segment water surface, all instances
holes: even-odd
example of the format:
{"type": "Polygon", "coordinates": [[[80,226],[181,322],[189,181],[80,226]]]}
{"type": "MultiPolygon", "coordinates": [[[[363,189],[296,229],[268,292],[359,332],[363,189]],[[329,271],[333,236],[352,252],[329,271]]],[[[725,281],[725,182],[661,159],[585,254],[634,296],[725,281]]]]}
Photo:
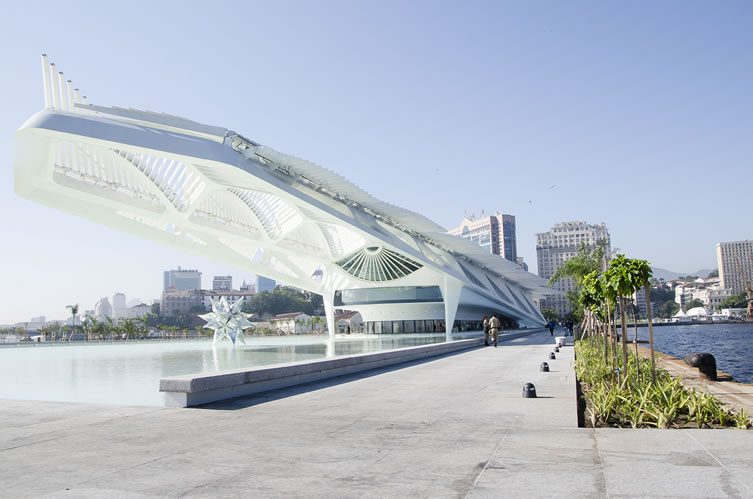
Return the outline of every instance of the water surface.
{"type": "Polygon", "coordinates": [[[385,350],[445,341],[445,334],[410,334],[335,340],[333,352],[325,337],[297,337],[247,338],[247,346],[235,348],[224,346],[213,348],[209,341],[143,343],[67,344],[39,344],[0,347],[0,399],[43,400],[134,405],[163,405],[163,396],[158,390],[160,377],[237,369],[258,366],[385,350]]]}

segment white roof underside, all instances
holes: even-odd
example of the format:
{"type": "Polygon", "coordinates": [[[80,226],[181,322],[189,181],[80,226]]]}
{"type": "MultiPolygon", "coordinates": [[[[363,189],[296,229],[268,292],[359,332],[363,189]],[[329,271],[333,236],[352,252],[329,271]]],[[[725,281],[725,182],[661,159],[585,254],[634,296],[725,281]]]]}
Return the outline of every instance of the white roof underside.
{"type": "Polygon", "coordinates": [[[221,142],[228,138],[240,142],[265,164],[274,166],[308,186],[325,192],[334,198],[354,208],[359,208],[389,224],[521,286],[536,295],[557,294],[555,290],[548,286],[547,281],[534,274],[524,271],[520,265],[488,252],[469,240],[447,234],[446,229],[420,214],[380,200],[337,173],[309,161],[279,152],[267,146],[261,145],[225,128],[206,125],[184,118],[162,113],[132,109],[76,104],[77,109],[113,116],[133,122],[140,122],[207,138],[221,142]]]}

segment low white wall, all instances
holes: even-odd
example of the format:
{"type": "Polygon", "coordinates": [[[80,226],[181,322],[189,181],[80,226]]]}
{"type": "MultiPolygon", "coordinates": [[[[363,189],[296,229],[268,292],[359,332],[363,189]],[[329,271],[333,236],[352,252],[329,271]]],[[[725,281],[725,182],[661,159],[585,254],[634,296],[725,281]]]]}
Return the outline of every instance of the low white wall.
{"type": "Polygon", "coordinates": [[[379,352],[341,356],[327,359],[281,364],[215,373],[206,373],[169,377],[160,379],[160,391],[164,393],[166,406],[181,407],[194,406],[322,380],[359,372],[381,368],[412,361],[477,347],[483,344],[483,338],[476,338],[450,342],[424,345],[379,352]]]}

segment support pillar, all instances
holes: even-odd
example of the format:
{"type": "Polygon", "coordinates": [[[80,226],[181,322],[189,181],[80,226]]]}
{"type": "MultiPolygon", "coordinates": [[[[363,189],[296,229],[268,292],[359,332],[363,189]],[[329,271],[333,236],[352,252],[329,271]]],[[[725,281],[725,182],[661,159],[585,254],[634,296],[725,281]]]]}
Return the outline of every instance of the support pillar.
{"type": "Polygon", "coordinates": [[[325,309],[326,323],[327,321],[328,336],[330,341],[334,341],[335,337],[336,328],[335,317],[334,296],[334,292],[327,291],[322,294],[324,309],[325,309]]]}
{"type": "Polygon", "coordinates": [[[460,294],[462,289],[462,284],[458,281],[446,275],[445,274],[443,285],[441,290],[443,297],[445,313],[445,323],[446,341],[452,341],[452,330],[458,307],[460,294]]]}

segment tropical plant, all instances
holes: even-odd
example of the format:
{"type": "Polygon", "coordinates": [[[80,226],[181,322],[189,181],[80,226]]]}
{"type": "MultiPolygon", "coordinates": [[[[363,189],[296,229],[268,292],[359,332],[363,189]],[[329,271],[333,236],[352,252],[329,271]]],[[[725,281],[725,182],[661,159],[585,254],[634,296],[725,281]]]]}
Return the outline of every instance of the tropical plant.
{"type": "Polygon", "coordinates": [[[122,319],[119,324],[117,329],[126,335],[126,339],[133,339],[137,338],[145,332],[145,328],[144,324],[142,320],[138,318],[129,318],[127,319],[122,319]]]}
{"type": "Polygon", "coordinates": [[[550,278],[548,283],[551,285],[561,280],[569,278],[573,280],[576,287],[576,291],[567,294],[568,299],[573,303],[575,315],[580,317],[582,313],[579,302],[579,291],[581,287],[582,279],[587,275],[591,273],[602,269],[606,255],[607,244],[606,240],[599,240],[596,245],[589,245],[582,243],[578,250],[578,253],[561,264],[550,278]]]}
{"type": "Polygon", "coordinates": [[[576,355],[575,370],[587,402],[586,413],[591,424],[595,426],[609,426],[654,427],[658,428],[681,427],[691,423],[699,427],[734,426],[743,429],[750,427],[750,419],[744,411],[733,413],[714,397],[708,394],[685,388],[678,379],[671,377],[667,371],[659,369],[655,374],[656,381],[651,384],[647,365],[650,360],[630,354],[627,375],[617,382],[611,375],[611,368],[600,352],[599,342],[595,337],[576,341],[576,355]],[[640,378],[640,383],[631,383],[630,380],[640,378]],[[646,364],[645,368],[641,368],[640,364],[646,364]]]}
{"type": "Polygon", "coordinates": [[[79,306],[80,305],[77,304],[73,305],[67,305],[66,308],[70,309],[72,318],[72,326],[70,335],[67,341],[71,341],[76,330],[76,318],[79,310],[79,306]]]}

